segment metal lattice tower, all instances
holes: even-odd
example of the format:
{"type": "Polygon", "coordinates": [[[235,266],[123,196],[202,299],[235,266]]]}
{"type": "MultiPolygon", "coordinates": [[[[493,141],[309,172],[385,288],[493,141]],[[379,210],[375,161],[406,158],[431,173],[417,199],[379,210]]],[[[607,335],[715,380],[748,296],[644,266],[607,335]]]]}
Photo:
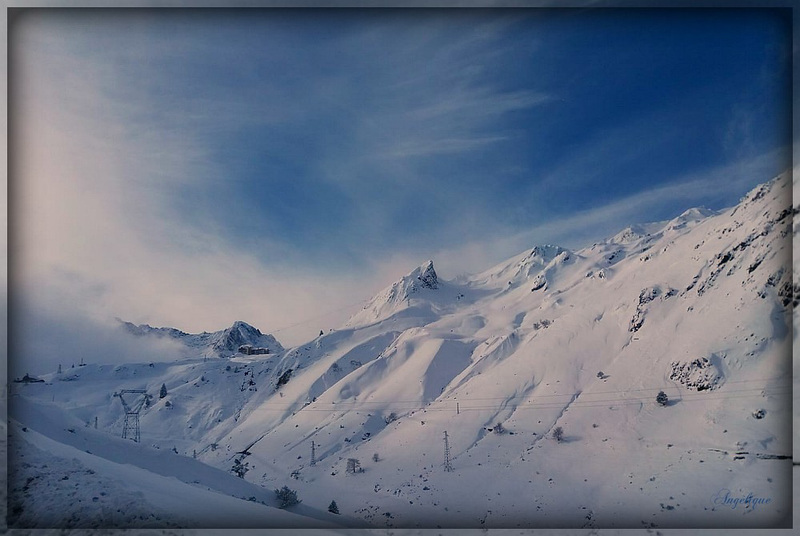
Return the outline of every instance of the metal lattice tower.
{"type": "Polygon", "coordinates": [[[450,451],[448,439],[448,435],[447,431],[444,431],[444,470],[447,472],[451,472],[454,470],[451,463],[450,451]]]}
{"type": "Polygon", "coordinates": [[[312,441],[311,448],[312,449],[311,454],[311,459],[310,463],[311,467],[316,465],[315,448],[315,443],[316,442],[312,441]]]}
{"type": "Polygon", "coordinates": [[[113,397],[119,397],[125,411],[125,418],[122,438],[129,438],[132,433],[131,439],[136,442],[140,442],[140,435],[139,414],[141,409],[149,397],[145,389],[123,389],[118,393],[114,393],[113,397]],[[143,395],[136,398],[136,402],[131,405],[128,404],[123,397],[124,394],[143,395]]]}

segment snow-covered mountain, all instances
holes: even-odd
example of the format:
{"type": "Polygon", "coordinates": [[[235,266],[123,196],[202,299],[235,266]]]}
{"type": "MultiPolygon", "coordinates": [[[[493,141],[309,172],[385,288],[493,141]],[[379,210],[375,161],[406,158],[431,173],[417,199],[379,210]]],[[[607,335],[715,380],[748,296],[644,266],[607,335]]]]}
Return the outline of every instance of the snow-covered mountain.
{"type": "Polygon", "coordinates": [[[191,334],[172,328],[155,328],[146,324],[136,325],[127,321],[118,320],[125,331],[137,337],[154,338],[166,338],[181,343],[185,348],[186,356],[221,357],[230,357],[238,353],[242,345],[265,350],[265,353],[277,353],[285,350],[282,346],[272,335],[262,334],[260,330],[242,321],[236,321],[231,327],[215,332],[205,332],[198,334],[191,334]]]}
{"type": "Polygon", "coordinates": [[[408,274],[379,292],[357,313],[346,322],[345,327],[373,324],[391,317],[404,310],[406,315],[412,314],[423,316],[430,320],[444,313],[436,305],[450,305],[449,294],[440,291],[449,286],[445,283],[440,281],[434,268],[433,261],[429,260],[408,274]],[[447,298],[443,301],[439,299],[444,293],[447,298]],[[413,299],[414,307],[410,306],[413,299]]]}
{"type": "MultiPolygon", "coordinates": [[[[226,360],[202,360],[214,334],[189,335],[145,327],[128,327],[148,335],[204,338],[192,360],[138,365],[91,365],[45,376],[45,384],[16,385],[10,416],[18,423],[56,442],[75,439],[51,420],[42,425],[37,414],[63,415],[64,422],[83,423],[93,439],[120,435],[125,417],[113,394],[121,389],[144,389],[155,396],[140,414],[142,448],[192,458],[269,490],[285,485],[295,490],[314,519],[397,527],[776,527],[791,524],[791,312],[796,297],[791,264],[792,205],[788,174],[753,189],[736,207],[716,212],[694,208],[670,221],[631,226],[612,237],[575,252],[551,245],[536,246],[475,276],[446,281],[428,261],[376,295],[342,327],[294,349],[272,346],[269,355],[238,355],[226,360]],[[333,499],[348,521],[324,511],[333,499]],[[168,395],[157,398],[162,383],[168,395]]],[[[24,496],[22,481],[11,485],[12,504],[24,496]]],[[[250,337],[244,344],[267,345],[250,337]]]]}

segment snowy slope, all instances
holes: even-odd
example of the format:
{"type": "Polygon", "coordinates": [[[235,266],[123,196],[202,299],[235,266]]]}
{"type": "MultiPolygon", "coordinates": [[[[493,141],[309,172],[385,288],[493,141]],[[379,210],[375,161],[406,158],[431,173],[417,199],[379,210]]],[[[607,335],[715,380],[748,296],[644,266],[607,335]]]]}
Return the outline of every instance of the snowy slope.
{"type": "Polygon", "coordinates": [[[791,518],[791,311],[794,296],[791,263],[791,185],[787,174],[754,189],[734,208],[717,212],[693,208],[670,221],[631,226],[611,238],[578,251],[539,245],[482,273],[455,281],[442,280],[430,260],[382,291],[341,328],[293,349],[223,360],[192,359],[169,363],[114,366],[92,365],[45,377],[45,384],[15,385],[16,393],[39,404],[56,403],[91,429],[97,416],[99,433],[120,435],[123,416],[114,391],[143,387],[156,396],[141,416],[143,449],[174,450],[269,490],[286,484],[297,490],[303,504],[323,511],[335,499],[342,513],[375,526],[427,527],[777,527],[791,518]],[[755,507],[731,506],[725,500],[750,494],[770,501],[755,507]],[[347,459],[356,457],[365,471],[347,475],[347,459]],[[443,469],[446,430],[453,472],[443,469]],[[660,390],[670,398],[666,407],[655,402],[660,390]],[[169,390],[166,398],[156,398],[161,383],[169,390]],[[551,439],[557,427],[563,428],[563,441],[551,439]]]}
{"type": "Polygon", "coordinates": [[[395,526],[443,520],[468,526],[565,522],[583,519],[592,510],[591,524],[624,526],[697,524],[697,514],[714,508],[713,497],[723,488],[764,481],[755,492],[775,494],[774,507],[739,518],[740,511],[715,513],[718,525],[769,524],[788,512],[788,461],[776,458],[791,455],[791,435],[788,426],[789,374],[788,231],[791,220],[784,178],[755,189],[736,208],[714,215],[695,209],[663,224],[635,227],[576,253],[542,246],[461,284],[439,281],[438,288],[408,292],[419,269],[381,293],[347,324],[348,331],[321,337],[315,343],[286,356],[281,371],[294,367],[295,376],[277,392],[252,407],[247,419],[228,436],[235,449],[250,453],[243,460],[298,471],[315,490],[327,484],[344,489],[343,476],[346,458],[356,455],[369,469],[368,500],[392,511],[395,526]],[[457,497],[462,489],[476,489],[474,498],[461,497],[451,517],[424,498],[438,480],[437,497],[457,497]],[[489,496],[525,497],[543,492],[542,514],[527,503],[487,508],[489,496]],[[390,343],[351,364],[345,358],[362,341],[375,341],[377,325],[390,343]],[[457,476],[441,474],[443,430],[448,429],[457,476]],[[563,444],[545,439],[557,425],[565,428],[567,439],[563,444]],[[655,395],[663,389],[673,402],[667,408],[655,405],[655,395]],[[313,440],[323,469],[308,465],[313,440]],[[498,421],[513,434],[499,436],[489,432],[498,421]],[[537,481],[544,472],[560,477],[561,484],[537,481]],[[329,387],[322,394],[312,389],[322,378],[329,387]],[[579,462],[602,453],[604,463],[579,462]],[[675,493],[693,495],[676,506],[675,493]],[[464,511],[483,513],[470,520],[463,517],[464,511]],[[374,452],[387,461],[369,463],[374,452]],[[586,493],[574,494],[583,481],[586,493]],[[399,419],[386,425],[392,412],[399,419]]]}
{"type": "Polygon", "coordinates": [[[332,527],[343,522],[329,513],[300,504],[291,512],[281,510],[273,492],[175,452],[149,448],[88,427],[55,405],[23,399],[16,401],[10,434],[11,457],[19,462],[12,465],[9,526],[34,528],[119,527],[332,527]],[[68,516],[64,516],[64,501],[76,507],[68,516]]]}

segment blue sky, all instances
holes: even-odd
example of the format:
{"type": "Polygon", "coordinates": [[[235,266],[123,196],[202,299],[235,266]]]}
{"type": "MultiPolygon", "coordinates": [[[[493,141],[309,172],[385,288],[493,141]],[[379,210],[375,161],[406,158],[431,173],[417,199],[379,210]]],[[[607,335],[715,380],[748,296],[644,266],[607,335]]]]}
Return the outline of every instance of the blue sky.
{"type": "Polygon", "coordinates": [[[298,343],[342,322],[356,304],[431,257],[444,278],[481,270],[540,242],[583,247],[632,223],[668,219],[695,205],[717,209],[734,204],[747,190],[789,168],[791,151],[790,22],[772,10],[449,10],[77,11],[27,14],[12,33],[12,93],[20,142],[17,226],[31,327],[66,315],[96,323],[113,316],[196,331],[219,329],[240,318],[268,331],[298,323],[298,328],[274,334],[285,343],[298,343]]]}
{"type": "MultiPolygon", "coordinates": [[[[524,229],[566,213],[585,210],[738,160],[748,160],[773,150],[788,138],[786,128],[775,128],[787,111],[785,29],[774,16],[719,12],[587,13],[548,12],[526,16],[524,12],[326,12],[188,17],[182,14],[115,22],[124,28],[90,31],[79,53],[111,63],[114,77],[104,89],[112,100],[137,103],[132,119],[142,127],[185,133],[204,154],[203,184],[191,183],[176,193],[175,210],[222,225],[222,232],[245,245],[274,240],[286,248],[284,259],[327,263],[340,268],[385,248],[419,250],[422,235],[431,254],[465,235],[485,239],[503,229],[524,229]]],[[[694,201],[722,206],[736,201],[740,188],[694,201]]],[[[686,206],[684,198],[658,206],[657,217],[667,217],[686,206]]]]}

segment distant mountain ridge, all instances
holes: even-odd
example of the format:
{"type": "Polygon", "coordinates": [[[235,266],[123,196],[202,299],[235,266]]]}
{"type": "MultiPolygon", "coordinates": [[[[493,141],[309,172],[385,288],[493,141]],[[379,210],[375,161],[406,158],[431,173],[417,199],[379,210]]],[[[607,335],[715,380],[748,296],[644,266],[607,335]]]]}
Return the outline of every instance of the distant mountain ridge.
{"type": "Polygon", "coordinates": [[[122,328],[134,336],[143,337],[168,338],[179,342],[186,346],[191,355],[199,355],[203,357],[229,357],[237,353],[240,346],[247,345],[257,348],[269,349],[269,353],[280,353],[285,349],[273,335],[264,334],[258,329],[243,321],[235,321],[231,327],[214,332],[205,332],[198,334],[192,334],[170,327],[153,327],[147,324],[137,325],[117,318],[122,328]]]}

